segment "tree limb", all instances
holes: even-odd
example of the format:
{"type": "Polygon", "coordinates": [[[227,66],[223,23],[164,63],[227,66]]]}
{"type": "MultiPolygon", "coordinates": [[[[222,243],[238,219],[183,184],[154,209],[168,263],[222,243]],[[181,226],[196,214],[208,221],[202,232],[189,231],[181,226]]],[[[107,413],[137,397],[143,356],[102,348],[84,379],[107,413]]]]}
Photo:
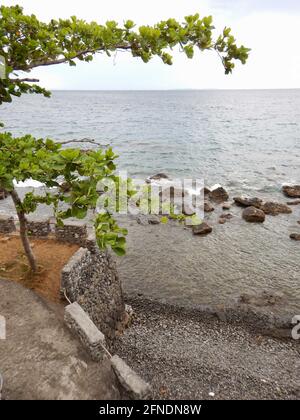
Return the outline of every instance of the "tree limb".
{"type": "Polygon", "coordinates": [[[110,144],[102,145],[98,144],[94,139],[82,138],[84,139],[75,139],[62,142],[61,141],[59,142],[62,146],[63,145],[74,143],[88,143],[101,147],[108,147],[109,145],[110,144]]]}
{"type": "MultiPolygon", "coordinates": [[[[70,61],[78,58],[83,55],[92,54],[96,54],[96,53],[105,51],[105,47],[99,47],[101,48],[91,49],[86,49],[88,50],[81,51],[75,55],[69,58],[64,57],[62,58],[50,61],[41,61],[33,62],[30,64],[26,66],[22,66],[20,67],[14,66],[14,70],[17,71],[27,71],[37,67],[48,66],[66,63],[70,61]]],[[[115,47],[116,50],[127,50],[131,49],[131,45],[120,45],[115,47]]]]}
{"type": "Polygon", "coordinates": [[[41,80],[33,78],[15,78],[14,79],[10,79],[8,80],[13,83],[17,83],[19,82],[21,83],[26,82],[33,83],[37,83],[41,80]]]}

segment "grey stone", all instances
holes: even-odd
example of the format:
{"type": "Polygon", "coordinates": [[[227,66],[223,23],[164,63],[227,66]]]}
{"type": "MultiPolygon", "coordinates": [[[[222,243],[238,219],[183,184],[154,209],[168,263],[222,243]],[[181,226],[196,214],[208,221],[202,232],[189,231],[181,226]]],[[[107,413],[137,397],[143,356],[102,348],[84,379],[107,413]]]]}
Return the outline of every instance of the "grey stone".
{"type": "Polygon", "coordinates": [[[106,347],[106,343],[104,335],[101,333],[85,311],[81,307],[76,301],[75,303],[68,305],[65,309],[65,314],[64,318],[67,325],[72,332],[77,335],[84,346],[89,352],[91,356],[94,361],[100,361],[103,359],[103,355],[105,351],[102,347],[106,347]]]}
{"type": "Polygon", "coordinates": [[[121,385],[133,400],[141,400],[150,399],[152,391],[150,385],[147,383],[136,374],[119,356],[115,355],[111,360],[112,367],[121,385]]]}

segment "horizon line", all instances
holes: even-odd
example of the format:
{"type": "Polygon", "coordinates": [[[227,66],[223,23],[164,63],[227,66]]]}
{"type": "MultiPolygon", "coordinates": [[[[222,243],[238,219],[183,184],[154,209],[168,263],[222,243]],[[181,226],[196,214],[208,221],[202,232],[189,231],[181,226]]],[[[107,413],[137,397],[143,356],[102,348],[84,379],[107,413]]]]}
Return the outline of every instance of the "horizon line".
{"type": "Polygon", "coordinates": [[[148,92],[155,91],[195,91],[250,91],[281,90],[300,90],[300,87],[289,87],[291,88],[285,87],[279,88],[181,88],[175,89],[177,88],[165,89],[146,89],[148,88],[142,89],[64,89],[60,89],[46,88],[52,91],[56,91],[85,92],[134,92],[142,91],[140,92],[150,91],[148,92]]]}

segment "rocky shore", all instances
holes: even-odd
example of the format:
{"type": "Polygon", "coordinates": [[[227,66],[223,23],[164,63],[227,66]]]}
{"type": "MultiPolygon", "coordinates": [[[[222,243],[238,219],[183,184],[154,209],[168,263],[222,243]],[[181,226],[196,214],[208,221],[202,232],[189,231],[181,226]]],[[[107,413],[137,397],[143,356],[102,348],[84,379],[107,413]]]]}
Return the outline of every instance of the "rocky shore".
{"type": "MultiPolygon", "coordinates": [[[[287,201],[286,203],[273,201],[267,201],[257,197],[240,196],[234,197],[230,200],[230,195],[223,186],[217,186],[211,189],[204,187],[204,189],[196,192],[198,195],[202,195],[204,199],[203,206],[204,215],[214,212],[216,205],[224,211],[229,211],[233,205],[243,208],[242,218],[249,223],[264,223],[267,216],[277,216],[281,214],[289,214],[293,213],[292,207],[300,205],[300,185],[284,185],[282,188],[282,194],[294,201],[287,201]]],[[[167,202],[181,210],[185,216],[190,217],[196,214],[197,209],[189,204],[195,197],[190,197],[191,193],[183,188],[182,189],[172,186],[172,179],[162,172],[147,179],[147,183],[151,185],[160,185],[162,190],[160,194],[161,205],[167,202]]],[[[212,233],[213,228],[204,220],[198,224],[193,223],[192,231],[194,235],[206,235],[212,233]]],[[[224,224],[232,219],[233,215],[229,212],[224,212],[219,215],[218,224],[224,224]]],[[[290,238],[300,242],[300,228],[298,232],[290,234],[290,238]]],[[[149,224],[159,224],[159,218],[153,218],[152,214],[148,219],[149,224]]],[[[144,219],[144,223],[147,223],[147,219],[144,219]]],[[[300,219],[297,223],[300,224],[300,219]]]]}
{"type": "Polygon", "coordinates": [[[172,399],[292,399],[296,400],[300,398],[299,376],[299,346],[296,342],[279,340],[263,336],[240,325],[230,324],[213,319],[204,318],[197,313],[168,305],[161,305],[154,301],[127,297],[134,310],[132,325],[119,339],[117,343],[118,351],[126,361],[138,371],[152,385],[155,399],[165,400],[172,399]]]}

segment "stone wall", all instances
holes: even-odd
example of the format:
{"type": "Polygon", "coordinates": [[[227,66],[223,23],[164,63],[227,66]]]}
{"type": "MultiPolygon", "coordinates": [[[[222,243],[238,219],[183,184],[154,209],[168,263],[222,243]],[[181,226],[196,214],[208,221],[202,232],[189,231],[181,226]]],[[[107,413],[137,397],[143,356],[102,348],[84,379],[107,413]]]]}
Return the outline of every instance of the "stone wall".
{"type": "Polygon", "coordinates": [[[28,232],[30,236],[39,238],[48,237],[51,232],[51,227],[49,218],[45,220],[37,220],[39,221],[32,220],[28,220],[27,224],[28,230],[28,232]]]}
{"type": "Polygon", "coordinates": [[[65,292],[71,302],[78,302],[81,306],[89,315],[95,324],[104,334],[109,344],[113,342],[118,324],[122,319],[125,312],[125,308],[120,280],[116,268],[115,261],[109,252],[101,252],[94,246],[89,249],[85,248],[80,248],[63,269],[61,285],[63,294],[65,292]]]}
{"type": "Polygon", "coordinates": [[[87,227],[86,225],[76,221],[69,221],[64,224],[64,226],[55,226],[55,236],[58,241],[78,244],[81,245],[83,244],[87,237],[87,227]]]}

